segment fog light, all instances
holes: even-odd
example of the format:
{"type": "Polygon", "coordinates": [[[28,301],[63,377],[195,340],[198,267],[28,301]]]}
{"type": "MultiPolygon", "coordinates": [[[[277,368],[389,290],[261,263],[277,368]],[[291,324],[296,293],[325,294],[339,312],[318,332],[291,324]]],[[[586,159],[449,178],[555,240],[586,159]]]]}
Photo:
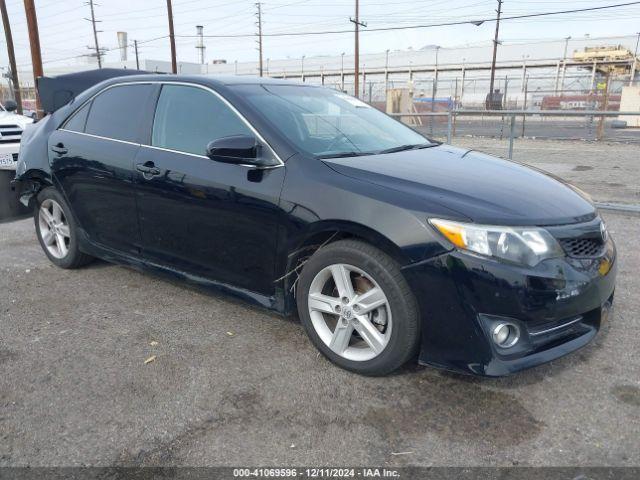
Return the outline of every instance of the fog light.
{"type": "Polygon", "coordinates": [[[507,348],[511,347],[516,344],[519,339],[520,334],[517,326],[513,324],[507,323],[499,323],[493,328],[492,337],[495,344],[502,348],[507,348]]]}

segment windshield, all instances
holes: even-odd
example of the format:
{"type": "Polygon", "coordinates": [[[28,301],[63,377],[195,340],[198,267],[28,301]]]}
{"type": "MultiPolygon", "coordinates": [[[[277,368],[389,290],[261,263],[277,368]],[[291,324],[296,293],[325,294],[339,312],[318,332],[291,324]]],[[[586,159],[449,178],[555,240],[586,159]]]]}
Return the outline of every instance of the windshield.
{"type": "Polygon", "coordinates": [[[342,156],[351,156],[390,152],[433,145],[425,137],[374,108],[355,98],[330,89],[292,85],[264,86],[244,92],[243,97],[300,150],[322,158],[342,156]]]}

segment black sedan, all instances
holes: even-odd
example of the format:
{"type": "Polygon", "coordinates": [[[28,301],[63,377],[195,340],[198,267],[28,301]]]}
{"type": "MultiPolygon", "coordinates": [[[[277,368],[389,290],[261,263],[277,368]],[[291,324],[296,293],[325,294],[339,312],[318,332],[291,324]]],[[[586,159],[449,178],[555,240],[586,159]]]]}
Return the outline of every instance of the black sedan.
{"type": "Polygon", "coordinates": [[[557,179],[517,163],[434,142],[355,98],[330,89],[251,77],[214,78],[154,75],[135,75],[108,79],[76,95],[24,134],[15,185],[23,202],[33,208],[37,234],[46,256],[61,268],[78,268],[95,257],[154,271],[227,292],[283,314],[297,313],[313,344],[336,365],[367,375],[387,374],[411,360],[461,372],[493,376],[504,375],[552,360],[586,345],[597,333],[613,299],[616,270],[616,248],[595,208],[583,193],[557,179]]]}

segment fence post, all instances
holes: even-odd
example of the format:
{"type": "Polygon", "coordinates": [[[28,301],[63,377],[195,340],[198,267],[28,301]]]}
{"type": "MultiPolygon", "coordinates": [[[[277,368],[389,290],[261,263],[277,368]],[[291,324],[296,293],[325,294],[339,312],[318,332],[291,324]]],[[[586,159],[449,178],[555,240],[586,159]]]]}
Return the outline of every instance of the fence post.
{"type": "Polygon", "coordinates": [[[511,159],[513,158],[513,148],[515,132],[515,114],[511,114],[510,126],[509,147],[508,158],[511,159]]]}
{"type": "Polygon", "coordinates": [[[452,138],[452,112],[450,108],[448,112],[447,125],[447,144],[451,144],[452,138]]]}

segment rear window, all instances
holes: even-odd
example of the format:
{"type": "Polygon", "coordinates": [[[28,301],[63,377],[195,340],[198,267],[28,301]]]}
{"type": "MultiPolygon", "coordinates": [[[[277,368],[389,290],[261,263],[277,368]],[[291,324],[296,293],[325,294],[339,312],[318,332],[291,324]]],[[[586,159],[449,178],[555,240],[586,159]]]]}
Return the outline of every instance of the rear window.
{"type": "Polygon", "coordinates": [[[152,91],[152,86],[143,84],[117,86],[107,89],[93,99],[86,123],[85,131],[86,133],[119,140],[134,142],[138,141],[138,134],[144,112],[144,107],[152,91]]]}
{"type": "Polygon", "coordinates": [[[64,129],[73,131],[78,132],[84,132],[86,122],[91,103],[90,101],[74,113],[64,126],[64,129]]]}

